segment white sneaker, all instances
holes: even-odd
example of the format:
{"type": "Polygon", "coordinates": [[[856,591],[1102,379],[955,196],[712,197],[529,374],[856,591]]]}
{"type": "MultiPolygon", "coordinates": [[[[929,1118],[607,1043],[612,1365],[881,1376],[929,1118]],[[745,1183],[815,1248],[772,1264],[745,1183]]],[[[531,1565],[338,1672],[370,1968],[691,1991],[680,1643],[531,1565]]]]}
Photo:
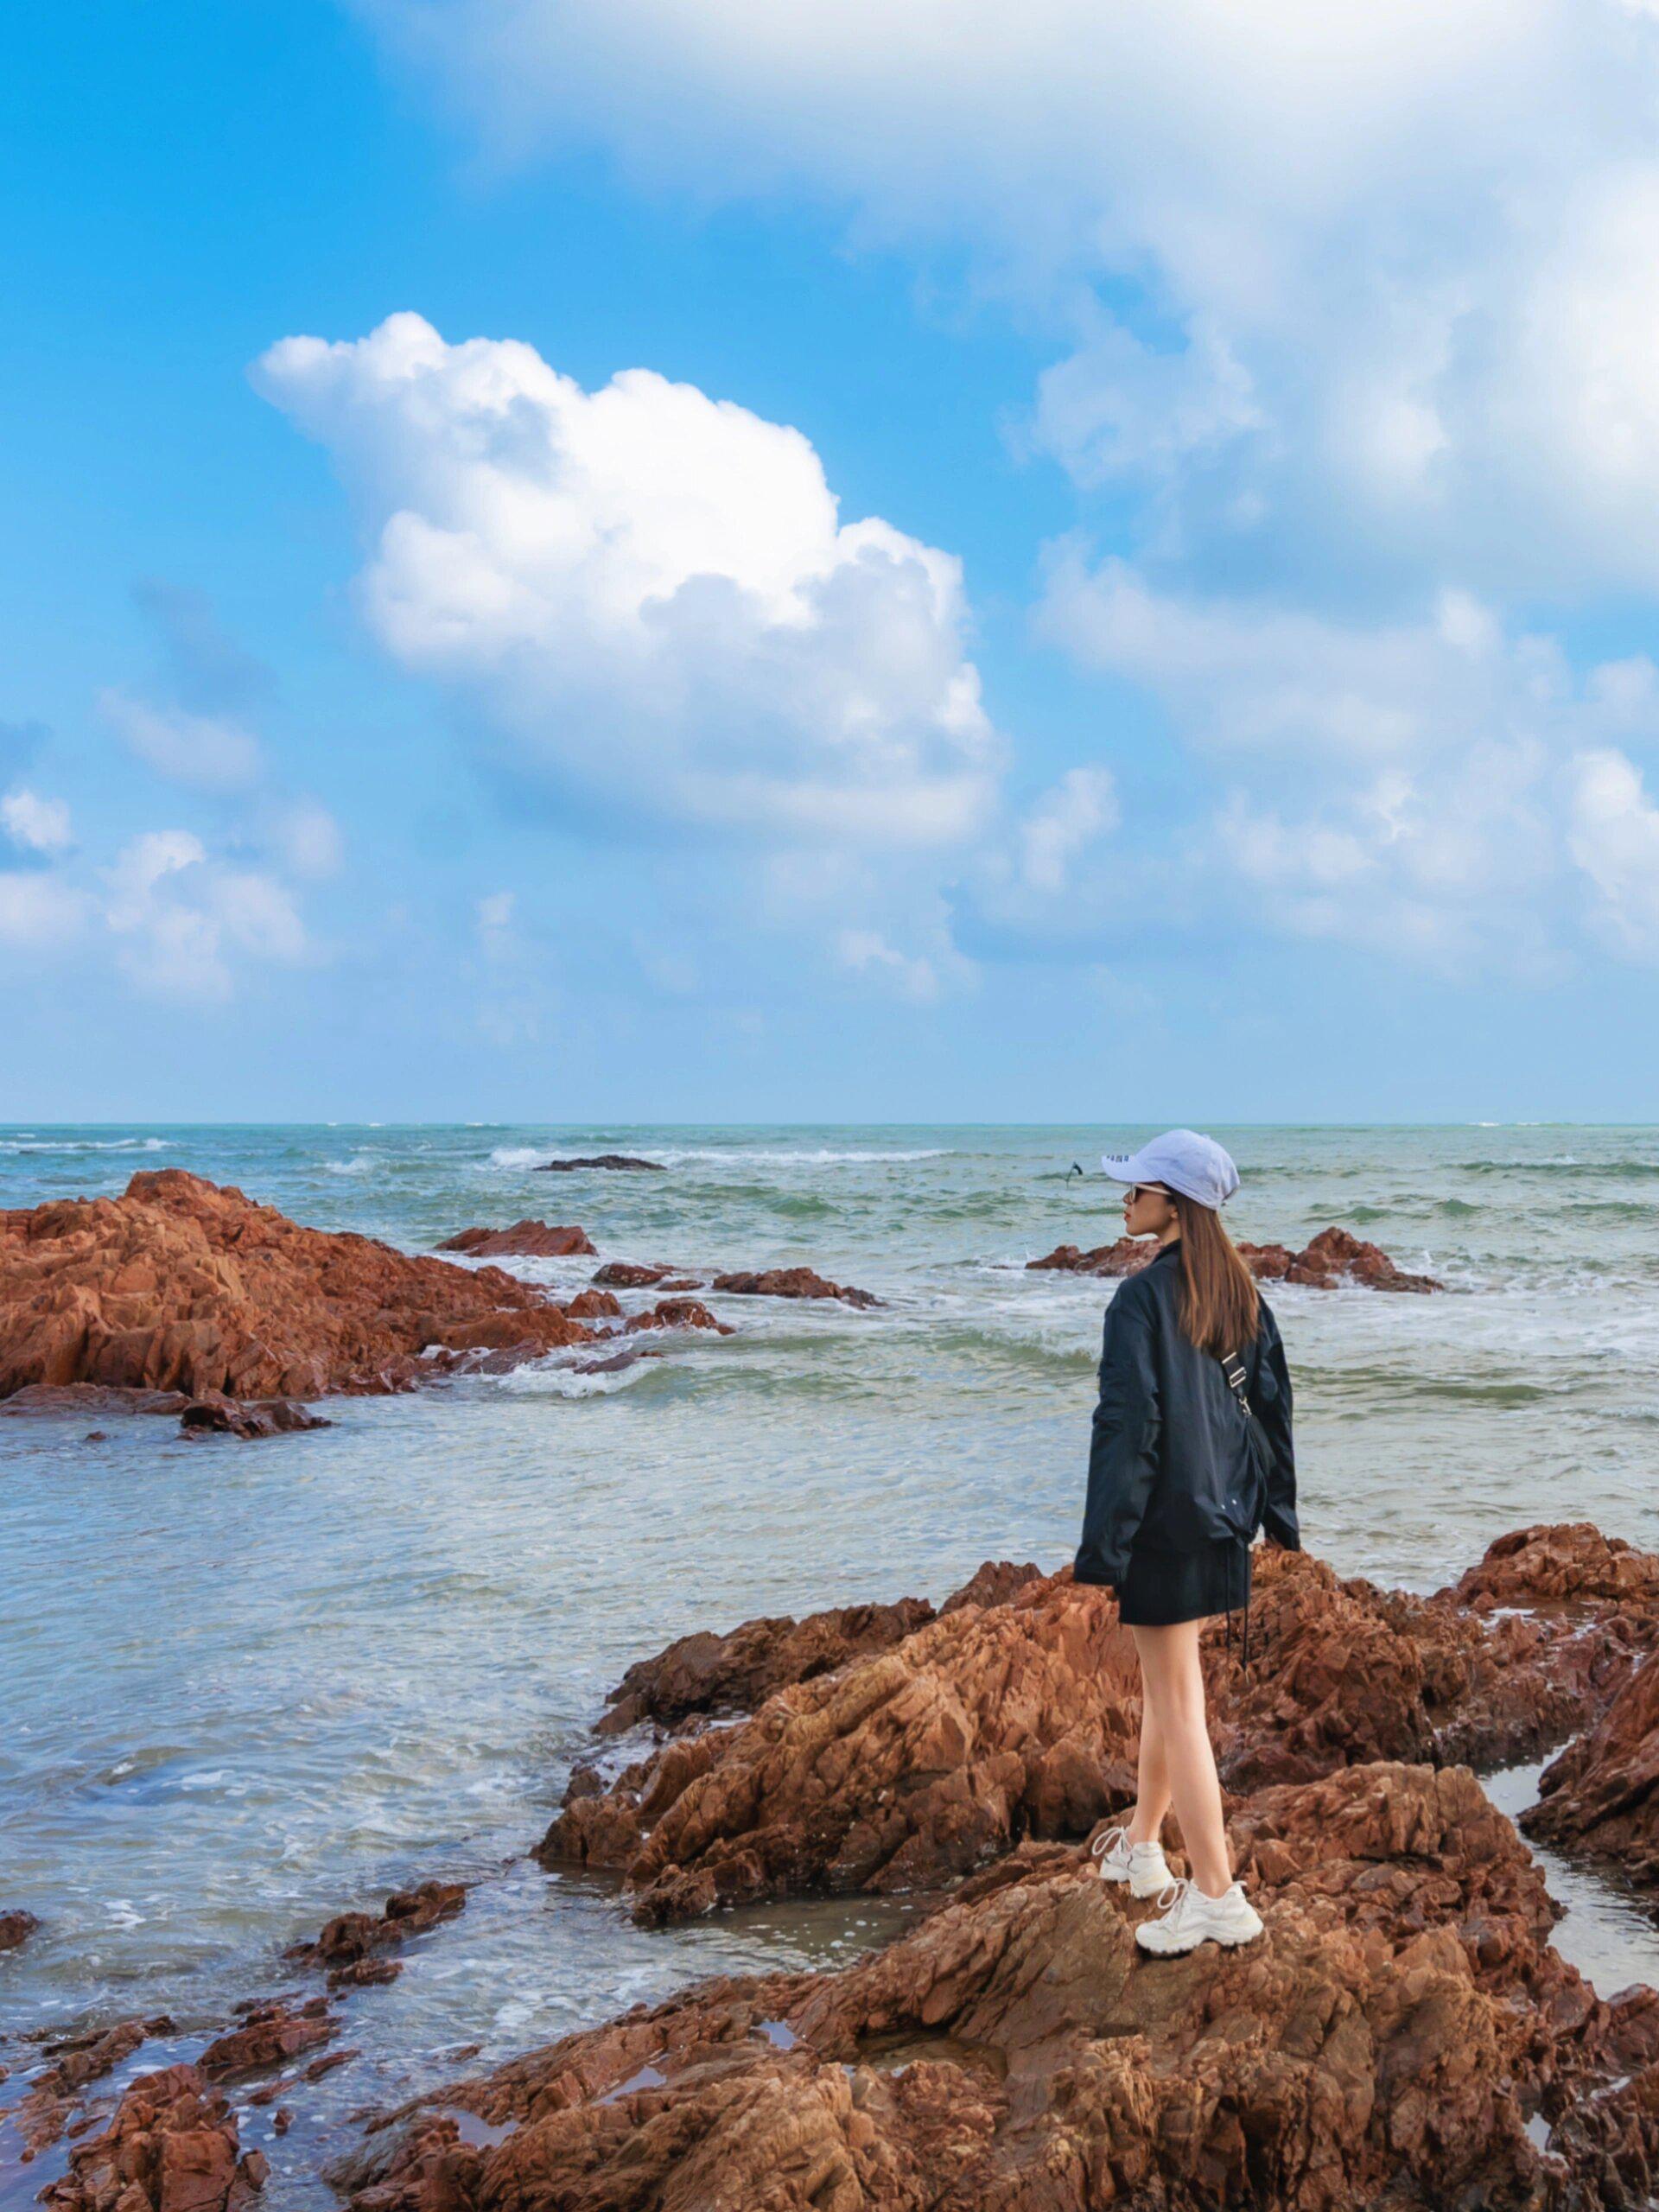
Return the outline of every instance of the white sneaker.
{"type": "Polygon", "coordinates": [[[1229,1947],[1249,1943],[1264,1932],[1264,1923],[1246,1897],[1241,1885],[1236,1879],[1220,1897],[1212,1897],[1200,1890],[1190,1877],[1173,1880],[1159,1895],[1160,1916],[1143,1922],[1135,1929],[1136,1942],[1143,1949],[1159,1955],[1183,1954],[1210,1940],[1229,1947]]]}
{"type": "Polygon", "coordinates": [[[1128,1882],[1132,1895],[1139,1898],[1151,1897],[1167,1886],[1173,1879],[1160,1842],[1130,1843],[1127,1824],[1105,1830],[1090,1847],[1100,1879],[1113,1882],[1128,1882]]]}

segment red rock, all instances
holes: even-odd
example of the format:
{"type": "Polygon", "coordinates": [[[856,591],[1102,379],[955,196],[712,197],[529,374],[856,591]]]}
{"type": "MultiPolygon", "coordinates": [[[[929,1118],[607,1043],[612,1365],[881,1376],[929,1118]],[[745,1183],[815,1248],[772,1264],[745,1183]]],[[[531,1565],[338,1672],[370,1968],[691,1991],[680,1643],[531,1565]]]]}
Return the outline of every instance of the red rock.
{"type": "Polygon", "coordinates": [[[556,1225],[528,1217],[504,1230],[494,1230],[480,1226],[467,1228],[436,1246],[439,1251],[456,1251],[473,1256],[514,1255],[556,1257],[594,1255],[596,1249],[583,1229],[576,1225],[556,1225]]]}
{"type": "Polygon", "coordinates": [[[603,1264],[595,1271],[591,1280],[594,1286],[602,1288],[629,1288],[655,1287],[671,1275],[675,1270],[665,1265],[613,1261],[603,1264]]]}
{"type": "Polygon", "coordinates": [[[1522,1825],[1530,1835],[1560,1848],[1615,1860],[1629,1879],[1645,1888],[1659,1887],[1659,1653],[1641,1665],[1590,1732],[1574,1740],[1540,1777],[1541,1802],[1522,1815],[1522,1825]]]}
{"type": "Polygon", "coordinates": [[[303,1229],[273,1210],[181,1170],[134,1175],[123,1198],[56,1202],[0,1215],[0,1399],[32,1384],[101,1383],[143,1389],[183,1389],[194,1397],[310,1399],[334,1390],[376,1393],[404,1389],[493,1351],[524,1357],[589,1339],[592,1332],[541,1294],[497,1268],[464,1269],[430,1257],[410,1257],[365,1236],[303,1229]]]}
{"type": "Polygon", "coordinates": [[[429,1880],[412,1891],[392,1893],[380,1916],[355,1910],[339,1915],[326,1924],[314,1942],[290,1947],[284,1956],[301,1963],[337,1969],[330,1980],[359,1983],[391,1979],[395,1974],[362,1971],[373,1955],[395,1947],[459,1914],[466,1907],[466,1885],[429,1880]]]}
{"type": "Polygon", "coordinates": [[[606,1154],[594,1156],[553,1160],[541,1165],[535,1172],[572,1172],[592,1169],[664,1172],[663,1164],[641,1158],[615,1154],[606,1154]]]}
{"type": "Polygon", "coordinates": [[[1509,1532],[1495,1540],[1482,1557],[1446,1593],[1461,1605],[1484,1611],[1492,1606],[1535,1606],[1548,1603],[1604,1599],[1644,1607],[1659,1606],[1659,1555],[1642,1552],[1621,1538],[1606,1538],[1592,1523],[1535,1524],[1509,1532]]]}
{"type": "Polygon", "coordinates": [[[790,1268],[776,1268],[759,1272],[735,1272],[715,1275],[711,1287],[718,1293],[799,1300],[834,1300],[861,1309],[877,1306],[884,1303],[870,1293],[829,1281],[809,1268],[799,1266],[790,1268]]]}
{"type": "Polygon", "coordinates": [[[30,1913],[18,1909],[0,1913],[0,1951],[10,1950],[19,1947],[40,1924],[38,1918],[30,1913]]]}
{"type": "MultiPolygon", "coordinates": [[[[1021,1835],[1065,1837],[1133,1801],[1140,1713],[1139,1669],[1111,1595],[1003,1567],[980,1570],[959,1605],[904,1634],[901,1620],[882,1616],[871,1652],[848,1652],[836,1643],[840,1615],[748,1624],[728,1637],[675,1646],[620,1685],[614,1726],[649,1716],[675,1719],[747,1694],[764,1700],[749,1719],[666,1743],[608,1786],[580,1770],[537,1855],[622,1871],[637,1917],[650,1923],[690,1916],[724,1902],[811,1891],[933,1887],[960,1876],[1021,1835]],[[814,1656],[829,1668],[808,1678],[791,1670],[814,1656]]],[[[1256,1558],[1250,1671],[1217,1619],[1200,1637],[1218,1766],[1230,1790],[1312,1780],[1359,1761],[1518,1760],[1559,1743],[1614,1693],[1659,1637],[1659,1611],[1645,1614],[1598,1600],[1555,1618],[1485,1618],[1441,1592],[1429,1599],[1337,1576],[1312,1555],[1262,1547],[1256,1558]]]]}
{"type": "Polygon", "coordinates": [[[127,2090],[106,2133],[72,2150],[67,2174],[41,2192],[51,2212],[241,2212],[263,2187],[270,2168],[261,2152],[240,2154],[236,2116],[196,2066],[181,2065],[140,2076],[127,2090]]]}
{"type": "Polygon", "coordinates": [[[702,1329],[722,1334],[735,1333],[732,1325],[720,1321],[704,1302],[690,1298],[660,1299],[653,1308],[632,1316],[625,1325],[630,1332],[660,1327],[702,1329]]]}
{"type": "MultiPolygon", "coordinates": [[[[1385,1291],[1429,1292],[1444,1287],[1431,1276],[1405,1273],[1376,1245],[1363,1242],[1338,1226],[1322,1231],[1301,1252],[1293,1252],[1281,1244],[1257,1245],[1241,1241],[1236,1248],[1258,1279],[1329,1288],[1345,1280],[1385,1291]]],[[[1029,1269],[1063,1271],[1105,1277],[1120,1277],[1134,1274],[1150,1261],[1157,1247],[1151,1241],[1124,1238],[1086,1251],[1065,1243],[1046,1255],[1027,1263],[1029,1269]]]]}
{"type": "Polygon", "coordinates": [[[228,2080],[286,2062],[334,2037],[340,2026],[319,1999],[293,2012],[282,1999],[253,2005],[242,2025],[214,2039],[203,2051],[197,2064],[209,2080],[228,2080]]]}
{"type": "Polygon", "coordinates": [[[188,1438],[201,1438],[217,1434],[229,1434],[244,1440],[328,1427],[334,1424],[311,1414],[291,1400],[280,1399],[260,1402],[234,1401],[217,1397],[191,1401],[181,1414],[181,1433],[188,1438]]]}
{"type": "Polygon", "coordinates": [[[573,1319],[582,1320],[620,1317],[623,1310],[619,1300],[608,1291],[590,1287],[578,1294],[568,1302],[566,1310],[573,1319]]]}
{"type": "MultiPolygon", "coordinates": [[[[1085,1853],[1031,1842],[893,1945],[837,1974],[785,1974],[712,1981],[447,2090],[402,2133],[374,2137],[346,2185],[359,2212],[628,2212],[710,2206],[745,2212],[1095,2212],[1095,2208],[1241,2206],[1275,2212],[1406,2212],[1409,2206],[1567,2207],[1560,2169],[1529,2140],[1526,2120],[1548,2100],[1577,2109],[1607,2077],[1623,2023],[1548,1946],[1554,1910],[1529,1855],[1467,1771],[1388,1763],[1262,1792],[1233,1815],[1233,1840],[1268,1926],[1255,1945],[1152,1961],[1133,1944],[1134,1925],[1156,1908],[1090,1878],[1085,1853]],[[461,2143],[456,2111],[474,2114],[483,2142],[461,2143]]],[[[1629,2149],[1629,2131],[1616,2132],[1604,2168],[1629,2149]]]]}

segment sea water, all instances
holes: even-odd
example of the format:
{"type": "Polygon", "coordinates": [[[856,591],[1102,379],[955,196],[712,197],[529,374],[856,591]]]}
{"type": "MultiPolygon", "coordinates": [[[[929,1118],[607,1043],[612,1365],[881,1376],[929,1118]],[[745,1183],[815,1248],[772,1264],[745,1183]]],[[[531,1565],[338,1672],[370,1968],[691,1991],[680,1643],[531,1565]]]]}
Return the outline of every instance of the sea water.
{"type": "MultiPolygon", "coordinates": [[[[41,1930],[0,1964],[0,2031],[164,2010],[189,2031],[289,1981],[279,1955],[334,1913],[432,1874],[477,1881],[462,1919],[413,1948],[399,1982],[351,1999],[346,2038],[362,2057],[292,2100],[302,2118],[273,2152],[273,2205],[329,2202],[315,2174],[347,2109],[449,2077],[455,2047],[481,2042],[480,2065],[715,1970],[832,1961],[891,1933],[913,1907],[864,1901],[770,1906],[651,1935],[632,1928],[607,1882],[544,1873],[526,1860],[610,1687],[631,1661],[690,1630],[867,1598],[944,1594],[988,1556],[1062,1564],[1076,1541],[1105,1282],[1027,1268],[1054,1244],[1109,1242],[1120,1225],[1098,1157],[1149,1134],[1132,1128],[575,1128],[571,1125],[0,1129],[0,1206],[121,1191],[135,1169],[187,1166],[319,1227],[360,1230],[420,1252],[463,1227],[532,1217],[584,1225],[602,1255],[721,1269],[804,1262],[885,1300],[878,1310],[710,1295],[734,1335],[680,1334],[620,1373],[579,1375],[568,1357],[394,1399],[334,1402],[327,1430],[251,1444],[183,1440],[171,1421],[113,1417],[0,1420],[0,1904],[36,1912],[41,1930]],[[608,1150],[647,1156],[663,1173],[537,1173],[546,1159],[608,1150]]],[[[1228,1217],[1236,1236],[1297,1244],[1335,1222],[1446,1283],[1444,1296],[1272,1290],[1294,1376],[1304,1541],[1340,1571],[1427,1592],[1455,1576],[1501,1531],[1538,1520],[1585,1519],[1644,1547],[1659,1546],[1659,1130],[1511,1127],[1219,1129],[1244,1177],[1228,1217]]],[[[581,1287],[597,1261],[508,1262],[564,1294],[581,1287]]],[[[1655,1979],[1642,1916],[1628,1912],[1630,1979],[1655,1979]]]]}

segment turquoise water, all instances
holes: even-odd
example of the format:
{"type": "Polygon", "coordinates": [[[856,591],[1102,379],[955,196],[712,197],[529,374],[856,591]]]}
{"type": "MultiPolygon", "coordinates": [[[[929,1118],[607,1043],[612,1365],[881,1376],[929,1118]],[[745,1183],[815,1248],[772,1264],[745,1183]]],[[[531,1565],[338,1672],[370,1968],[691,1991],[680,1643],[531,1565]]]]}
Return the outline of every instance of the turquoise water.
{"type": "MultiPolygon", "coordinates": [[[[1027,1257],[1117,1233],[1104,1179],[1068,1176],[1147,1132],[1075,1128],[582,1128],[545,1127],[0,1130],[0,1206],[122,1189],[133,1169],[177,1164],[241,1187],[308,1224],[365,1230],[419,1250],[473,1222],[581,1221],[602,1255],[727,1268],[804,1261],[889,1301],[876,1313],[714,1298],[737,1335],[674,1339],[665,1357],[598,1377],[550,1362],[397,1400],[340,1402],[327,1431],[252,1446],[185,1443],[160,1421],[0,1421],[0,1905],[27,1905],[45,1924],[0,1970],[0,2030],[168,2008],[188,2026],[282,1984],[277,1954],[329,1916],[429,1872],[482,1878],[465,1916],[416,1950],[400,1983],[353,2000],[348,2038],[365,2056],[302,2097],[307,2116],[276,2152],[276,2202],[321,2203],[316,2140],[347,2108],[430,2080],[458,2043],[500,2056],[721,1966],[833,1955],[888,1925],[867,1905],[777,1909],[647,1936],[626,1923],[608,1892],[512,1864],[540,1832],[605,1691],[631,1659],[690,1628],[868,1596],[942,1595],[988,1555],[1062,1562],[1074,1542],[1104,1284],[1025,1270],[1027,1257]],[[535,1174],[539,1159],[609,1149],[659,1159],[664,1174],[535,1174]]],[[[1427,1590],[1458,1573],[1499,1531],[1535,1519],[1584,1517],[1643,1545],[1659,1545],[1653,1478],[1659,1395],[1659,1131],[1563,1128],[1217,1129],[1243,1171],[1234,1233],[1297,1243],[1334,1220],[1446,1281],[1444,1298],[1281,1290],[1274,1298],[1297,1383],[1305,1538],[1341,1570],[1427,1590]]],[[[588,1280],[592,1260],[512,1264],[565,1291],[588,1280]]]]}

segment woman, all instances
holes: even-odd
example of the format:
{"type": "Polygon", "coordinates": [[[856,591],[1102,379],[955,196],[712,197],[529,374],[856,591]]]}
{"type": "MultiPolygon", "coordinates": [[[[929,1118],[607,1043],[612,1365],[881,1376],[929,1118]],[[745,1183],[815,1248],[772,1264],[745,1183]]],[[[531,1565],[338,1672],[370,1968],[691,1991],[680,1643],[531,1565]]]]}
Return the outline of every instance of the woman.
{"type": "Polygon", "coordinates": [[[1258,1937],[1264,1925],[1231,1873],[1214,1758],[1207,1732],[1198,1638],[1205,1618],[1244,1607],[1244,1661],[1248,1663],[1250,1541],[1259,1523],[1280,1547],[1300,1549],[1291,1427],[1292,1392],[1276,1323],[1221,1222],[1218,1209],[1239,1185],[1234,1162],[1217,1142],[1188,1130],[1175,1130],[1125,1158],[1104,1158],[1106,1173],[1127,1185],[1123,1217],[1128,1236],[1156,1237],[1158,1249],[1147,1266],[1120,1286],[1106,1311],[1083,1535],[1074,1568],[1077,1583],[1112,1587],[1136,1645],[1144,1689],[1136,1804],[1128,1820],[1099,1839],[1100,1874],[1165,1908],[1135,1929],[1138,1944],[1158,1955],[1188,1951],[1206,1939],[1233,1946],[1258,1937]],[[1192,1872],[1173,1880],[1157,1839],[1172,1802],[1192,1872]]]}

